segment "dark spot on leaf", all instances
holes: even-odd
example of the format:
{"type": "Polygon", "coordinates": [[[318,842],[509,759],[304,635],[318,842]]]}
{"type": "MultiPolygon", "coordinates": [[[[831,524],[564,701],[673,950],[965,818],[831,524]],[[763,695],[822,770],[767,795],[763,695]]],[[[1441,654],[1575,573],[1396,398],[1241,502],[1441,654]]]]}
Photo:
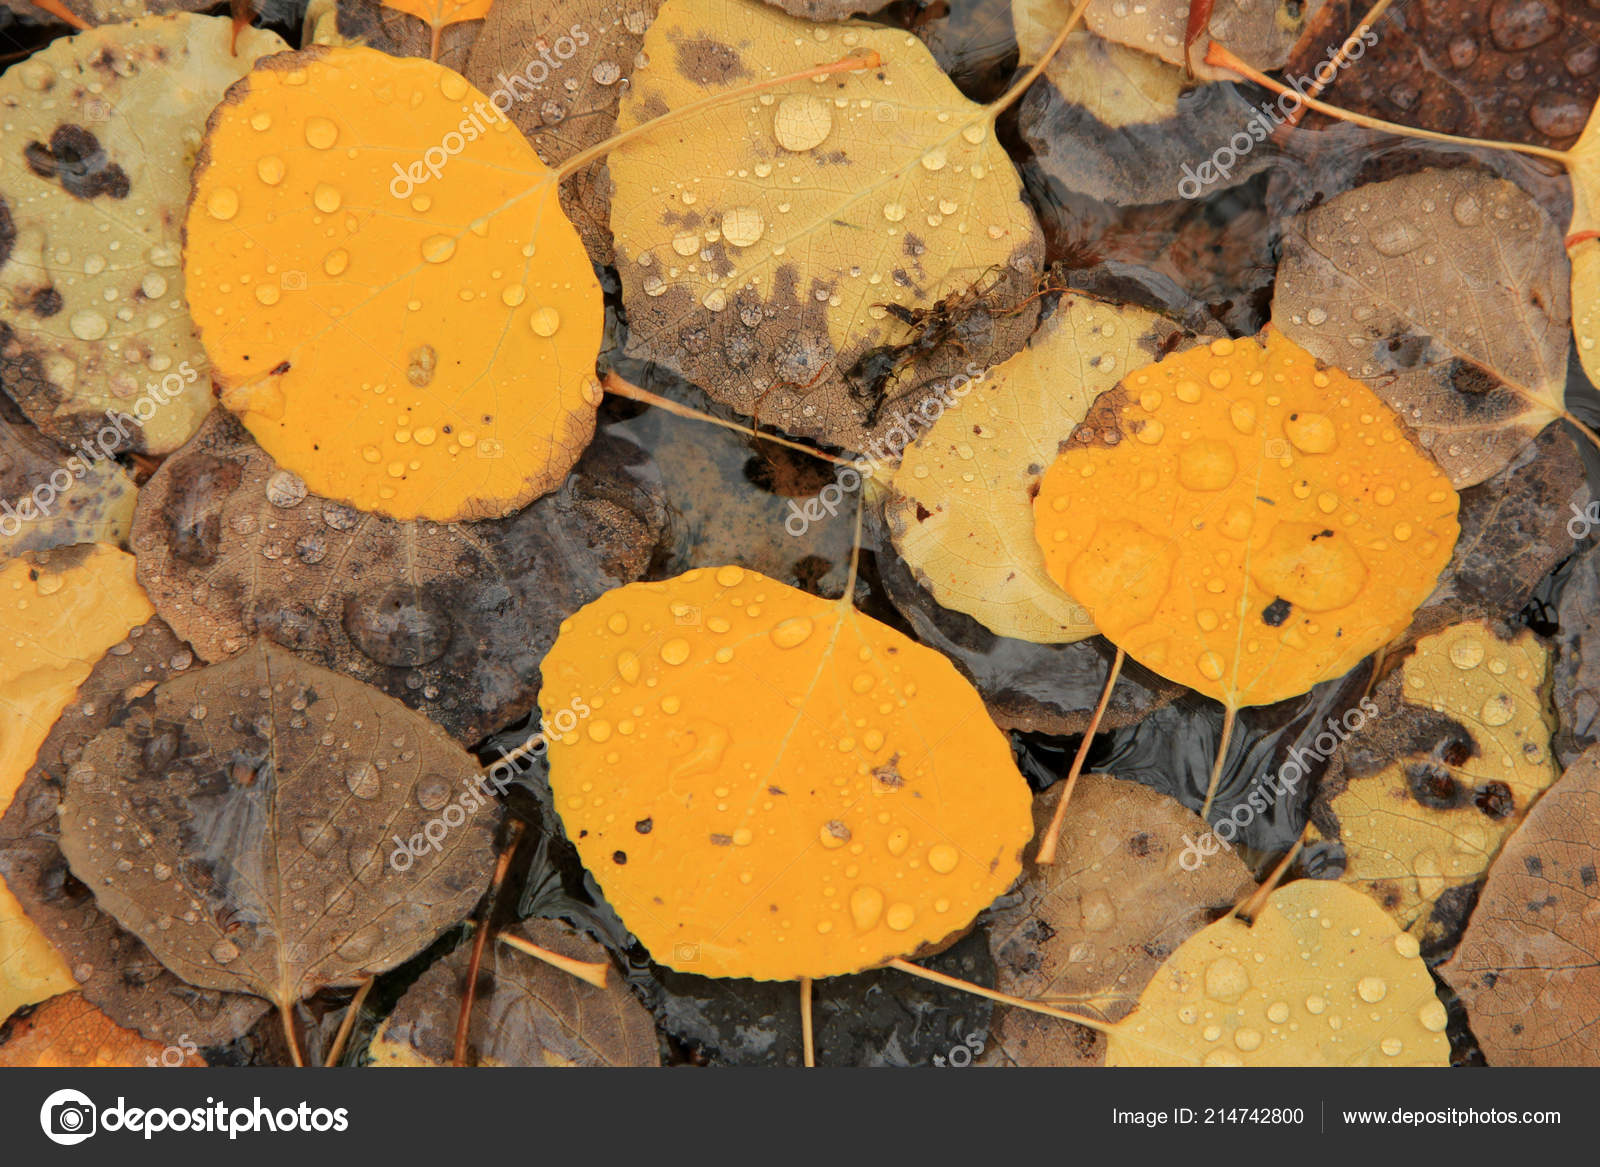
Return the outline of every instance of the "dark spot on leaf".
{"type": "Polygon", "coordinates": [[[617,850],[613,854],[612,858],[614,862],[619,865],[625,865],[627,862],[627,856],[625,852],[621,850],[617,850]]]}
{"type": "Polygon", "coordinates": [[[1538,877],[1542,876],[1543,870],[1542,860],[1535,856],[1527,856],[1524,860],[1525,868],[1530,876],[1538,877]]]}
{"type": "Polygon", "coordinates": [[[40,178],[57,180],[69,194],[81,199],[89,199],[102,195],[117,199],[126,198],[131,188],[128,176],[119,165],[111,161],[95,135],[81,126],[65,124],[56,127],[48,145],[34,140],[23,149],[24,158],[30,170],[40,178]]]}
{"type": "Polygon", "coordinates": [[[1421,805],[1435,809],[1452,809],[1461,805],[1464,800],[1462,789],[1447,770],[1431,763],[1407,763],[1404,768],[1408,788],[1413,798],[1421,805]]]}
{"type": "Polygon", "coordinates": [[[726,834],[716,833],[712,833],[709,837],[712,844],[716,846],[730,846],[732,843],[732,837],[726,834]]]}
{"type": "Polygon", "coordinates": [[[641,834],[649,834],[653,828],[653,818],[647,817],[639,820],[635,824],[635,830],[641,834]]]}
{"type": "Polygon", "coordinates": [[[1270,627],[1279,627],[1286,621],[1291,611],[1291,606],[1289,602],[1280,597],[1273,600],[1262,612],[1262,621],[1270,627]]]}
{"type": "Polygon", "coordinates": [[[1477,788],[1474,793],[1474,804],[1487,816],[1496,820],[1504,819],[1515,811],[1514,796],[1506,782],[1492,781],[1477,788]]]}

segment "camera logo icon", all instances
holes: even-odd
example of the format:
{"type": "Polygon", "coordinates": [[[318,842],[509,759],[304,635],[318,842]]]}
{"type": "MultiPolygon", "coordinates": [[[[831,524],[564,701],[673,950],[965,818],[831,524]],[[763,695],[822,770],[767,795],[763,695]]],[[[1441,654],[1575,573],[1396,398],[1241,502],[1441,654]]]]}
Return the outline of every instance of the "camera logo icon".
{"type": "Polygon", "coordinates": [[[699,626],[701,622],[701,609],[697,606],[682,604],[675,604],[671,609],[675,624],[682,626],[699,626]]]}
{"type": "Polygon", "coordinates": [[[92,97],[84,103],[84,115],[87,120],[97,122],[109,120],[113,109],[110,104],[102,98],[92,97]]]}
{"type": "Polygon", "coordinates": [[[1289,443],[1282,439],[1268,439],[1265,443],[1264,453],[1268,459],[1277,460],[1288,459],[1291,455],[1289,443]]]}
{"type": "Polygon", "coordinates": [[[677,942],[674,946],[674,965],[680,965],[698,962],[700,958],[700,947],[699,943],[677,942]]]}
{"type": "Polygon", "coordinates": [[[280,288],[284,291],[304,291],[307,285],[306,273],[299,270],[287,270],[280,275],[280,288]]]}
{"type": "Polygon", "coordinates": [[[93,1136],[97,1129],[97,1106],[84,1094],[74,1089],[61,1089],[49,1095],[41,1106],[40,1119],[42,1130],[50,1140],[61,1145],[75,1145],[93,1136]]]}
{"type": "Polygon", "coordinates": [[[504,443],[497,439],[482,439],[476,443],[476,456],[483,460],[492,460],[502,458],[505,452],[504,443]]]}

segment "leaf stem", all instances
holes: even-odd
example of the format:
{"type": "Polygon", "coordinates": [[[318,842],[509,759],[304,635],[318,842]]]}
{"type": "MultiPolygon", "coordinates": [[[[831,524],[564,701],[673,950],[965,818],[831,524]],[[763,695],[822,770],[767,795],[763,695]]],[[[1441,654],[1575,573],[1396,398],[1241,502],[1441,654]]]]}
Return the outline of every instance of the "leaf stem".
{"type": "Polygon", "coordinates": [[[1017,997],[921,967],[901,958],[893,958],[886,966],[926,980],[1013,1007],[1073,1022],[1109,1035],[1117,1026],[1051,1007],[1040,1002],[1017,997]]]}
{"type": "Polygon", "coordinates": [[[511,933],[501,931],[495,938],[510,947],[542,961],[598,988],[606,988],[611,965],[606,962],[585,962],[570,958],[535,944],[511,933]]]}
{"type": "MultiPolygon", "coordinates": [[[[1331,63],[1336,72],[1343,69],[1349,62],[1352,48],[1355,42],[1363,37],[1390,7],[1392,0],[1377,0],[1342,43],[1331,63]]],[[[1306,96],[1314,98],[1321,94],[1326,87],[1312,72],[1311,83],[1307,88],[1306,96]]],[[[1303,105],[1285,119],[1289,127],[1296,127],[1302,119],[1307,108],[1303,105]]]]}
{"type": "Polygon", "coordinates": [[[1312,825],[1309,819],[1294,844],[1259,886],[1235,906],[1233,914],[1253,924],[1255,917],[1260,911],[1266,900],[1281,883],[1290,866],[1305,846],[1312,825]]]}
{"type": "Polygon", "coordinates": [[[847,58],[828,64],[821,64],[779,77],[766,79],[749,85],[712,94],[637,125],[575,155],[553,168],[555,181],[562,181],[591,163],[631,140],[656,130],[669,121],[690,116],[721,103],[760,93],[796,81],[813,80],[840,72],[850,72],[875,68],[882,64],[882,57],[874,50],[860,56],[847,58]]]}
{"type": "Polygon", "coordinates": [[[1590,427],[1579,419],[1569,410],[1562,409],[1559,416],[1577,429],[1596,449],[1600,451],[1600,436],[1590,427]]]}
{"type": "Polygon", "coordinates": [[[301,1051],[293,1014],[293,1003],[280,1000],[276,1004],[283,1032],[291,1055],[292,1063],[295,1067],[304,1067],[305,1063],[301,1051]]]}
{"type": "Polygon", "coordinates": [[[348,1006],[328,1053],[323,1063],[325,1067],[335,1067],[339,1062],[362,1006],[375,981],[375,976],[369,976],[359,987],[348,1006]]]}
{"type": "Polygon", "coordinates": [[[1233,705],[1225,705],[1221,735],[1212,769],[1210,774],[1207,791],[1200,814],[1202,818],[1208,820],[1223,769],[1236,720],[1237,710],[1233,705]]]}
{"type": "Polygon", "coordinates": [[[1099,701],[1085,730],[1084,735],[1067,776],[1051,822],[1045,833],[1035,859],[1038,865],[1054,864],[1057,844],[1071,796],[1086,761],[1088,751],[1109,703],[1114,688],[1125,660],[1125,651],[1119,646],[1099,701]]]}
{"type": "Polygon", "coordinates": [[[1092,0],[1079,0],[1067,20],[1043,54],[1007,91],[986,107],[987,117],[992,121],[1023,95],[1058,53],[1070,35],[1081,22],[1085,12],[1092,0]]]}
{"type": "Polygon", "coordinates": [[[839,466],[853,466],[852,461],[776,435],[724,419],[679,403],[632,384],[611,370],[604,378],[603,388],[614,395],[652,405],[680,417],[720,426],[751,437],[783,446],[839,466]]]}
{"type": "Polygon", "coordinates": [[[1251,66],[1215,40],[1209,47],[1205,59],[1207,64],[1226,69],[1281,96],[1291,94],[1311,109],[1342,121],[1379,131],[1404,136],[1459,145],[1511,151],[1555,161],[1570,168],[1572,161],[1571,153],[1523,143],[1463,137],[1398,124],[1366,116],[1297,93],[1251,66]]]}
{"type": "Polygon", "coordinates": [[[95,27],[75,15],[58,0],[32,0],[33,5],[69,25],[81,31],[88,31],[95,27]]]}
{"type": "Polygon", "coordinates": [[[466,974],[454,1038],[452,1066],[465,1066],[471,1015],[475,999],[478,975],[499,892],[515,853],[523,828],[521,821],[513,820],[509,828],[487,891],[466,974]]]}
{"type": "Polygon", "coordinates": [[[813,1018],[813,980],[809,977],[801,977],[799,983],[804,1067],[815,1068],[815,1052],[813,1018]]]}

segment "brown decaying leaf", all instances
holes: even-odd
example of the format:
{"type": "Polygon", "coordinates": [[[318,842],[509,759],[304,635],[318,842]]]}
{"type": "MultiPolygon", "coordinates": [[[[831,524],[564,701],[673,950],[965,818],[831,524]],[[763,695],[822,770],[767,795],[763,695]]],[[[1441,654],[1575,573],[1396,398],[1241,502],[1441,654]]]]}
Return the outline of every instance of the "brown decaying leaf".
{"type": "MultiPolygon", "coordinates": [[[[615,134],[617,107],[639,62],[644,36],[662,0],[558,0],[536,6],[499,2],[490,11],[463,71],[474,86],[492,97],[503,87],[515,101],[506,113],[548,165],[555,166],[615,134]]],[[[609,264],[613,258],[608,206],[612,189],[604,158],[581,169],[563,182],[560,206],[578,229],[590,255],[597,263],[609,264]]]]}
{"type": "MultiPolygon", "coordinates": [[[[998,973],[996,989],[1029,999],[1040,999],[1111,1023],[1130,1013],[1151,976],[1184,940],[1229,910],[1256,886],[1238,856],[1222,850],[1206,858],[1187,850],[1187,842],[1205,835],[1205,822],[1177,802],[1143,786],[1102,775],[1084,775],[1076,787],[1061,831],[1060,862],[1041,869],[1032,862],[1033,843],[1025,857],[1024,878],[1008,902],[990,914],[989,935],[998,973]]],[[[987,1064],[1028,1066],[1101,1064],[1105,1039],[1082,1028],[1016,1009],[1006,1009],[992,1030],[995,1047],[986,1057],[987,1064]]],[[[1035,801],[1036,841],[1049,822],[1061,790],[1058,783],[1035,801]]]]}
{"type": "Polygon", "coordinates": [[[1600,845],[1595,832],[1600,819],[1600,751],[1590,750],[1545,794],[1503,848],[1486,881],[1456,955],[1438,971],[1463,999],[1473,1032],[1491,1065],[1600,1066],[1600,876],[1600,845]]]}
{"type": "Polygon", "coordinates": [[[194,654],[157,618],[137,628],[103,657],[55,724],[4,817],[0,819],[0,871],[19,903],[64,957],[85,999],[107,1013],[116,1023],[168,1044],[186,1035],[199,1046],[225,1043],[249,1029],[267,1006],[258,997],[198,989],[169,972],[140,940],[97,906],[92,890],[72,874],[59,847],[58,810],[69,769],[81,761],[86,747],[133,700],[161,682],[183,674],[195,664],[194,654]]]}
{"type": "MultiPolygon", "coordinates": [[[[1562,148],[1572,145],[1600,91],[1600,13],[1589,5],[1541,0],[1487,3],[1483,0],[1430,0],[1422,4],[1395,4],[1375,28],[1378,40],[1366,49],[1360,61],[1341,71],[1322,95],[1332,104],[1385,120],[1463,136],[1530,143],[1562,148]]],[[[1341,43],[1372,5],[1372,0],[1329,0],[1308,24],[1288,60],[1287,73],[1302,73],[1327,59],[1327,49],[1341,43]]]]}
{"type": "Polygon", "coordinates": [[[135,1067],[205,1067],[192,1038],[186,1045],[169,1044],[143,1037],[136,1031],[122,1027],[77,992],[52,997],[25,1018],[14,1018],[0,1033],[0,1067],[65,1067],[80,1068],[135,1067]]]}
{"type": "MultiPolygon", "coordinates": [[[[1562,766],[1572,766],[1590,747],[1600,743],[1600,548],[1600,544],[1588,542],[1582,553],[1571,565],[1558,607],[1557,618],[1559,628],[1555,635],[1554,704],[1558,724],[1553,747],[1562,766]]],[[[1581,522],[1573,530],[1583,531],[1581,522]]]]}
{"type": "Polygon", "coordinates": [[[644,571],[665,526],[664,502],[631,471],[639,453],[630,443],[604,437],[591,446],[561,489],[505,519],[458,525],[388,519],[313,496],[296,476],[280,469],[231,416],[219,409],[185,448],[169,459],[144,488],[131,537],[141,580],[158,611],[206,662],[226,659],[261,634],[315,663],[374,685],[433,719],[467,745],[533,708],[539,662],[566,614],[644,571]]]}
{"type": "Polygon", "coordinates": [[[822,22],[843,20],[855,15],[874,11],[881,6],[876,0],[763,0],[768,4],[798,18],[822,22]]]}
{"type": "MultiPolygon", "coordinates": [[[[1406,644],[1455,623],[1477,618],[1511,618],[1527,603],[1540,581],[1578,547],[1569,529],[1575,514],[1582,515],[1591,498],[1577,444],[1564,426],[1552,425],[1515,455],[1510,464],[1495,477],[1463,492],[1458,517],[1462,529],[1451,560],[1436,588],[1417,613],[1401,641],[1406,644]]],[[[1558,699],[1557,710],[1571,708],[1558,699]]]]}
{"type": "Polygon", "coordinates": [[[1479,483],[1499,472],[1522,446],[1562,410],[1569,339],[1569,280],[1560,229],[1528,195],[1509,183],[1469,169],[1429,170],[1344,192],[1297,219],[1286,232],[1273,305],[1273,324],[1312,353],[1369,384],[1406,420],[1458,488],[1479,483]]]}
{"type": "MultiPolygon", "coordinates": [[[[469,1037],[468,1065],[514,1067],[659,1066],[660,1054],[653,1019],[620,977],[612,976],[606,989],[597,988],[538,959],[492,941],[482,969],[469,1037]]],[[[406,993],[374,1038],[369,1052],[377,1066],[449,1065],[470,945],[464,945],[429,968],[406,993]]],[[[582,962],[608,961],[604,948],[564,923],[533,918],[512,930],[541,947],[582,962]]]]}
{"type": "Polygon", "coordinates": [[[484,890],[493,861],[494,800],[468,801],[477,763],[432,723],[370,687],[302,661],[265,641],[246,653],[170,681],[122,707],[114,725],[96,737],[71,769],[61,813],[61,846],[76,876],[94,889],[100,904],[191,985],[263,996],[283,1010],[324,987],[349,987],[405,961],[469,911],[484,890]],[[434,847],[420,833],[436,819],[448,828],[434,847]],[[390,860],[414,835],[419,846],[403,867],[390,860]]]}

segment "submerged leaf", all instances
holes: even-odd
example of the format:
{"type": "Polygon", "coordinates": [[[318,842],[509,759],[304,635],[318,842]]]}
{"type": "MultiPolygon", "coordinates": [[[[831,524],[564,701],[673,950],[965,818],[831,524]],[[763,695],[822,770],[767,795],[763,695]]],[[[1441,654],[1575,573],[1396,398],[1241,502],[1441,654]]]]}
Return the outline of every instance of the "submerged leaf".
{"type": "Polygon", "coordinates": [[[1447,1015],[1413,938],[1404,934],[1371,900],[1341,885],[1302,879],[1274,891],[1251,925],[1231,914],[1186,941],[1151,980],[1135,1012],[1117,1027],[1108,1042],[1107,1064],[1131,1066],[1442,1066],[1448,1065],[1447,1015]]]}
{"type": "Polygon", "coordinates": [[[1095,398],[1131,370],[1159,357],[1185,337],[1175,325],[1152,313],[1068,294],[1024,350],[972,382],[951,387],[952,402],[902,455],[885,513],[897,548],[922,585],[945,607],[969,614],[997,635],[1042,643],[1070,643],[1095,634],[1093,615],[1051,580],[1034,532],[1032,500],[1044,471],[1095,398]]]}
{"type": "MultiPolygon", "coordinates": [[[[1469,622],[1422,639],[1404,665],[1376,691],[1373,724],[1344,744],[1321,788],[1312,816],[1323,836],[1336,841],[1343,853],[1343,880],[1375,898],[1406,928],[1433,947],[1447,942],[1462,920],[1461,894],[1484,873],[1505,839],[1558,774],[1550,751],[1551,719],[1545,707],[1549,655],[1530,630],[1507,642],[1482,622],[1469,622]]],[[[1337,860],[1329,873],[1338,877],[1337,860]]]]}
{"type": "Polygon", "coordinates": [[[4,118],[7,148],[0,156],[0,384],[45,433],[67,446],[107,435],[107,443],[161,454],[180,446],[213,406],[205,358],[193,329],[178,268],[181,224],[195,142],[212,107],[258,57],[287,48],[276,33],[243,29],[233,55],[230,22],[223,18],[177,15],[108,25],[61,39],[0,76],[0,118],[4,118]],[[107,410],[128,415],[135,423],[108,424],[107,410]]]}
{"type": "Polygon", "coordinates": [[[1425,171],[1347,191],[1308,211],[1286,233],[1273,303],[1273,323],[1297,344],[1367,383],[1418,432],[1421,442],[1460,489],[1498,473],[1535,434],[1563,412],[1568,348],[1568,286],[1559,230],[1540,206],[1517,186],[1472,169],[1425,171]]]}
{"type": "Polygon", "coordinates": [[[841,603],[825,601],[738,567],[725,566],[616,590],[573,615],[544,662],[540,701],[549,724],[559,710],[577,709],[581,722],[550,740],[551,790],[568,836],[621,918],[660,964],[706,975],[780,979],[858,972],[956,937],[1014,879],[1031,829],[1028,790],[982,704],[946,659],[841,603]]]}
{"type": "MultiPolygon", "coordinates": [[[[1173,66],[1191,65],[1196,75],[1204,79],[1233,80],[1234,74],[1204,64],[1209,44],[1218,42],[1262,69],[1271,69],[1283,64],[1304,28],[1326,0],[1279,0],[1218,5],[1186,58],[1184,42],[1191,11],[1191,0],[1147,0],[1131,4],[1123,0],[1093,0],[1085,15],[1085,25],[1101,37],[1156,56],[1173,66]]],[[[1065,0],[1053,0],[1065,10],[1071,7],[1065,0]]]]}
{"type": "Polygon", "coordinates": [[[325,987],[352,986],[409,958],[472,908],[489,879],[495,812],[465,789],[477,772],[476,762],[434,725],[381,693],[259,641],[254,649],[226,662],[180,676],[125,705],[125,717],[91,741],[71,773],[61,810],[61,847],[77,876],[94,889],[100,906],[143,940],[167,967],[201,988],[253,993],[284,1008],[325,987]],[[404,864],[394,861],[406,839],[414,843],[404,864]],[[446,827],[435,844],[434,820],[446,827]]]}
{"type": "Polygon", "coordinates": [[[122,544],[131,525],[137,490],[130,478],[113,459],[62,458],[60,449],[27,423],[14,423],[8,415],[9,403],[0,398],[0,559],[25,552],[83,543],[122,544]]]}
{"type": "Polygon", "coordinates": [[[305,482],[278,467],[233,418],[220,410],[182,451],[167,460],[145,488],[132,539],[140,577],[164,619],[209,663],[225,659],[262,634],[310,661],[377,687],[432,718],[465,745],[527,714],[534,704],[539,659],[569,612],[643,572],[661,538],[666,514],[654,486],[635,480],[636,447],[614,438],[596,442],[561,489],[505,519],[457,526],[364,514],[308,492],[305,482]]]}
{"type": "Polygon", "coordinates": [[[1600,819],[1600,753],[1590,750],[1540,800],[1508,840],[1491,869],[1455,957],[1439,969],[1440,976],[1461,995],[1475,1034],[1491,1065],[1590,1066],[1600,1065],[1600,1037],[1594,1020],[1600,999],[1600,848],[1595,832],[1600,819]]]}
{"type": "Polygon", "coordinates": [[[1404,426],[1367,387],[1334,369],[1321,370],[1310,355],[1270,327],[1263,343],[1221,339],[1128,374],[1116,390],[1101,396],[1045,476],[1035,503],[1037,534],[1051,576],[1090,610],[1105,635],[1150,669],[1232,707],[1266,704],[1303,693],[1320,681],[1340,676],[1399,632],[1433,586],[1456,540],[1457,495],[1436,467],[1412,445],[1404,426]]]}
{"type": "Polygon", "coordinates": [[[1600,555],[1599,544],[1590,543],[1570,567],[1557,610],[1558,629],[1555,635],[1554,707],[1559,727],[1553,740],[1557,756],[1562,766],[1571,766],[1593,746],[1600,743],[1600,555]]]}
{"type": "Polygon", "coordinates": [[[186,223],[185,269],[193,314],[227,405],[274,460],[323,496],[393,517],[452,521],[501,517],[559,484],[591,438],[600,393],[593,373],[604,321],[599,288],[575,231],[559,211],[554,177],[512,126],[458,75],[422,59],[398,59],[361,48],[314,48],[273,58],[237,85],[212,117],[186,223]],[[456,155],[439,143],[475,130],[456,155]]]}
{"type": "Polygon", "coordinates": [[[818,29],[749,0],[668,0],[644,38],[649,64],[636,72],[617,121],[623,130],[701,99],[840,60],[882,57],[879,67],[778,85],[756,97],[728,100],[618,146],[608,160],[616,189],[610,213],[633,354],[673,368],[721,402],[795,433],[867,453],[908,412],[938,396],[924,383],[965,370],[967,377],[1022,345],[1037,309],[1017,306],[1034,292],[1044,244],[988,110],[963,98],[921,42],[903,32],[859,23],[818,29]]]}

